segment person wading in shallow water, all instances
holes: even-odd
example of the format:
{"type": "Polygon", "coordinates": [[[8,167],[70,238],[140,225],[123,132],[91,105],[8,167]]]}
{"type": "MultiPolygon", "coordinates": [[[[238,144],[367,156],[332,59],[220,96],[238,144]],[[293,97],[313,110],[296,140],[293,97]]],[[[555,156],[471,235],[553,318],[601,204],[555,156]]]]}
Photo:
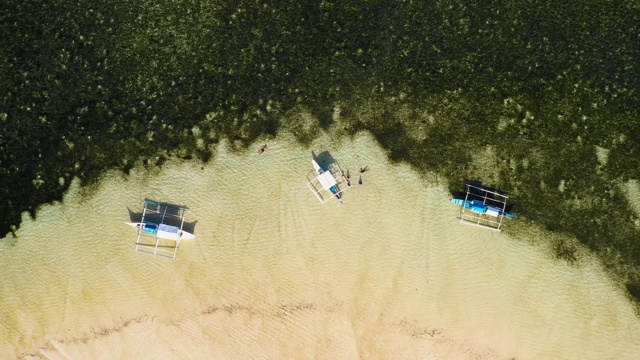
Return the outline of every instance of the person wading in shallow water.
{"type": "Polygon", "coordinates": [[[346,174],[345,176],[344,171],[341,176],[346,182],[348,186],[351,186],[349,171],[348,169],[346,174]]]}
{"type": "Polygon", "coordinates": [[[259,154],[263,154],[266,151],[270,149],[268,148],[267,144],[266,144],[262,146],[258,151],[259,154]]]}
{"type": "Polygon", "coordinates": [[[362,174],[369,170],[368,167],[368,166],[363,167],[365,168],[360,168],[359,183],[361,186],[363,183],[362,174]]]}

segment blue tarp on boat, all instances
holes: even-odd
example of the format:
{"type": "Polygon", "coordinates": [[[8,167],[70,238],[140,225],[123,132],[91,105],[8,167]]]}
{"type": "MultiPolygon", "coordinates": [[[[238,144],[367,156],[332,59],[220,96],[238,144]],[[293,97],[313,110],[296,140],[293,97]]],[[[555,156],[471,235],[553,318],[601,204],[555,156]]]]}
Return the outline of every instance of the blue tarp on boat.
{"type": "Polygon", "coordinates": [[[143,231],[154,234],[158,233],[157,232],[157,225],[153,224],[144,224],[143,231]]]}

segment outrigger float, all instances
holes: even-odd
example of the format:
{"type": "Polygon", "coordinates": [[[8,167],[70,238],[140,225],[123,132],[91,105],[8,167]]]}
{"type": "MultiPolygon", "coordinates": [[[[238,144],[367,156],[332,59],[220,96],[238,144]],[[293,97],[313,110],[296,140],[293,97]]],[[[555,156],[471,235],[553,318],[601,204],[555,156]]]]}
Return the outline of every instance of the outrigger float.
{"type": "Polygon", "coordinates": [[[465,199],[453,198],[449,200],[461,208],[459,220],[463,223],[500,231],[503,224],[504,218],[515,218],[517,216],[506,211],[507,201],[507,196],[485,188],[467,184],[465,199]]]}
{"type": "Polygon", "coordinates": [[[307,185],[316,196],[322,204],[326,203],[331,197],[335,197],[341,204],[344,204],[342,197],[343,192],[345,191],[350,184],[349,179],[344,174],[337,163],[330,164],[326,170],[319,165],[314,159],[311,160],[316,176],[309,181],[307,185]]]}
{"type": "Polygon", "coordinates": [[[138,232],[136,242],[136,251],[149,254],[170,258],[175,260],[180,241],[185,240],[195,240],[195,235],[183,229],[185,222],[186,213],[188,212],[188,208],[148,200],[144,200],[144,206],[140,222],[128,222],[127,225],[137,228],[138,232]]]}

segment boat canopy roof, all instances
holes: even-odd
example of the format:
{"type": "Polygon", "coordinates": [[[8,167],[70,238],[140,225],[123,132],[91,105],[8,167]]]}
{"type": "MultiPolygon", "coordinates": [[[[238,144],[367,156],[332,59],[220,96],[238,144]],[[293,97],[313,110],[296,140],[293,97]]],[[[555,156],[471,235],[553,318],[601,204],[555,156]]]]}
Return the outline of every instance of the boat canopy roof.
{"type": "Polygon", "coordinates": [[[159,231],[162,231],[170,233],[177,233],[181,230],[178,227],[165,224],[160,224],[158,228],[159,231]]]}
{"type": "Polygon", "coordinates": [[[336,180],[330,172],[326,171],[321,174],[319,174],[317,178],[319,182],[322,186],[324,190],[328,190],[332,187],[336,185],[337,181],[336,180]]]}

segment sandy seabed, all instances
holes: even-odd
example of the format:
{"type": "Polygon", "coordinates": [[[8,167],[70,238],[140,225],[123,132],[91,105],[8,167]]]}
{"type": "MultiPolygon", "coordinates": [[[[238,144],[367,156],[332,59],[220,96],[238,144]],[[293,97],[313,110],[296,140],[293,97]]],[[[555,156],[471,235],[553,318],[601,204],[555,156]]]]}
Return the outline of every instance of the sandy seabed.
{"type": "Polygon", "coordinates": [[[407,166],[390,164],[374,140],[363,134],[347,141],[331,141],[327,135],[307,150],[284,136],[269,143],[269,150],[260,156],[253,151],[231,154],[223,144],[210,164],[172,163],[151,174],[138,167],[128,176],[112,173],[87,197],[74,184],[62,203],[43,207],[35,221],[25,218],[14,247],[8,239],[0,243],[2,274],[0,285],[0,358],[99,359],[624,359],[640,359],[640,321],[621,290],[606,277],[595,262],[572,266],[552,258],[528,241],[458,223],[458,208],[448,201],[449,193],[444,188],[427,184],[407,166]],[[140,211],[144,198],[189,206],[188,221],[195,222],[196,241],[182,242],[176,261],[134,252],[135,230],[125,225],[131,211],[140,211]],[[312,152],[328,151],[352,177],[353,186],[344,194],[345,206],[331,200],[322,206],[306,186],[312,152]],[[368,165],[371,170],[364,174],[363,185],[357,185],[358,169],[368,165]]]}

